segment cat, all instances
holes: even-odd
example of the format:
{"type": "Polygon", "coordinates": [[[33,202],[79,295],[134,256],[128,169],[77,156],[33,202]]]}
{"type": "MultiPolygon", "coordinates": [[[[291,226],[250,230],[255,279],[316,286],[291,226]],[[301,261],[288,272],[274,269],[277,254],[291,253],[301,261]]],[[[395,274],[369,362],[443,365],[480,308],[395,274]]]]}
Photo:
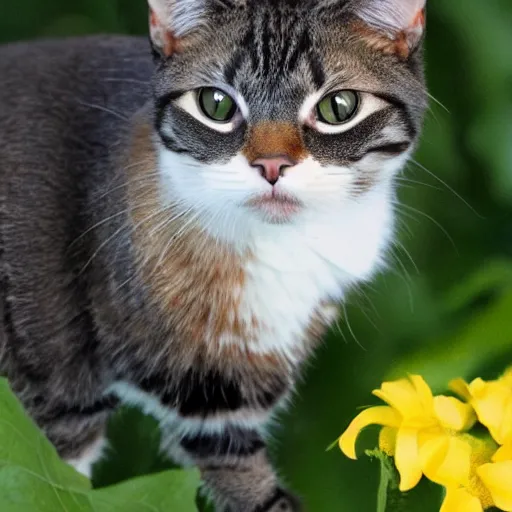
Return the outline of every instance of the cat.
{"type": "Polygon", "coordinates": [[[305,363],[337,315],[338,307],[349,289],[369,279],[386,264],[386,250],[394,239],[394,180],[416,147],[427,102],[423,63],[426,0],[149,0],[150,38],[99,36],[7,44],[0,49],[0,368],[28,411],[65,460],[87,476],[104,449],[106,421],[120,403],[134,404],[161,420],[165,451],[183,465],[196,465],[218,510],[249,512],[300,510],[299,500],[282,487],[265,450],[266,427],[288,400],[305,363]]]}

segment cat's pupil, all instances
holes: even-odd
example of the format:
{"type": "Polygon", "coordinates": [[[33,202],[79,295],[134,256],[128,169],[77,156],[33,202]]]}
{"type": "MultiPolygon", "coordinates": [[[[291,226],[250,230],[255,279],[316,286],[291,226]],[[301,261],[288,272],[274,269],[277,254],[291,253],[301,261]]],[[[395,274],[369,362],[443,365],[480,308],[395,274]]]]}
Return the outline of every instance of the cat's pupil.
{"type": "Polygon", "coordinates": [[[340,124],[345,123],[353,117],[357,111],[359,102],[359,98],[357,93],[348,90],[330,94],[323,98],[318,105],[317,112],[319,120],[331,124],[340,124]]]}
{"type": "Polygon", "coordinates": [[[218,122],[229,122],[233,117],[237,108],[235,103],[231,97],[219,89],[211,88],[204,88],[199,91],[198,98],[199,105],[203,113],[209,118],[218,122]]]}

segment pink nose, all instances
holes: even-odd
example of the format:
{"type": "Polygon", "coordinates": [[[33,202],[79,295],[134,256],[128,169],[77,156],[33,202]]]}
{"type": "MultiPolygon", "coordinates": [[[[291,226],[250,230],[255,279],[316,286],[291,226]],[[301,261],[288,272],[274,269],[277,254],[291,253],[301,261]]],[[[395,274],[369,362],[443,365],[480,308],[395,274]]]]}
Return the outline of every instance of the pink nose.
{"type": "Polygon", "coordinates": [[[273,157],[264,157],[254,160],[251,164],[251,166],[259,168],[261,174],[271,185],[275,185],[286,169],[295,165],[295,164],[290,158],[283,156],[277,156],[273,157]]]}

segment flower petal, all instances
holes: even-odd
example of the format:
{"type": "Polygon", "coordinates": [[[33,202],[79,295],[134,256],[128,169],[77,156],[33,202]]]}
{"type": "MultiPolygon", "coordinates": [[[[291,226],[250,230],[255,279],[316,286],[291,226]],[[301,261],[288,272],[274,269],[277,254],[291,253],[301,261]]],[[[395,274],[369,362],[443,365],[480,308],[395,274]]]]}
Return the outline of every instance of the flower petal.
{"type": "Polygon", "coordinates": [[[485,464],[477,469],[477,473],[480,478],[491,494],[496,506],[505,512],[512,512],[512,461],[506,461],[497,463],[485,464]]]}
{"type": "Polygon", "coordinates": [[[394,408],[405,418],[417,418],[421,419],[425,416],[425,412],[421,398],[410,379],[401,379],[393,382],[384,382],[379,390],[374,390],[373,394],[394,408]]]}
{"type": "Polygon", "coordinates": [[[502,419],[502,422],[500,426],[498,436],[500,440],[501,444],[505,444],[512,443],[512,388],[511,391],[504,407],[502,419]]]}
{"type": "Polygon", "coordinates": [[[399,487],[402,492],[408,491],[415,487],[420,481],[422,477],[422,469],[419,456],[418,441],[418,430],[416,429],[401,427],[397,433],[395,462],[401,478],[399,487]]]}
{"type": "Polygon", "coordinates": [[[504,372],[504,373],[500,379],[500,381],[512,389],[512,367],[508,369],[504,372]]]}
{"type": "Polygon", "coordinates": [[[457,432],[470,430],[473,427],[477,420],[476,415],[471,405],[466,404],[455,398],[444,396],[438,396],[434,398],[434,408],[435,414],[443,426],[448,429],[457,431],[457,432]]]}
{"type": "Polygon", "coordinates": [[[430,388],[422,376],[416,375],[410,375],[409,378],[415,389],[423,405],[424,409],[427,414],[431,414],[433,409],[433,396],[432,392],[430,388]]]}
{"type": "Polygon", "coordinates": [[[498,449],[492,459],[493,462],[497,462],[512,461],[512,442],[511,442],[507,444],[498,449]]]}
{"type": "Polygon", "coordinates": [[[395,410],[387,406],[372,407],[363,411],[354,419],[346,430],[339,439],[339,446],[342,452],[348,457],[355,460],[357,457],[355,447],[357,438],[363,429],[374,424],[390,427],[398,428],[401,422],[401,417],[395,410]]]}
{"type": "Polygon", "coordinates": [[[397,429],[392,427],[383,427],[380,432],[379,437],[379,447],[382,452],[386,453],[389,457],[394,457],[396,449],[396,445],[397,429]]]}
{"type": "Polygon", "coordinates": [[[483,508],[479,500],[464,489],[458,488],[454,488],[452,489],[447,489],[447,493],[440,512],[483,512],[483,508]]]}
{"type": "Polygon", "coordinates": [[[480,378],[477,378],[471,382],[468,387],[470,393],[472,397],[473,398],[477,397],[478,398],[480,394],[485,392],[487,386],[496,382],[497,381],[487,382],[480,378]]]}
{"type": "Polygon", "coordinates": [[[449,382],[449,389],[462,398],[467,401],[470,401],[471,397],[471,393],[469,389],[469,386],[465,380],[461,378],[455,379],[449,382]]]}
{"type": "Polygon", "coordinates": [[[469,482],[471,463],[471,446],[463,440],[453,436],[444,435],[430,440],[424,443],[420,449],[420,457],[423,473],[432,481],[446,487],[457,487],[461,485],[465,485],[469,482]]]}
{"type": "Polygon", "coordinates": [[[484,387],[478,389],[474,395],[472,401],[473,406],[481,423],[488,428],[494,438],[499,444],[503,444],[506,440],[503,434],[507,434],[512,431],[512,427],[505,424],[507,409],[512,396],[512,390],[510,390],[504,385],[497,382],[492,382],[488,383],[484,383],[484,387]]]}

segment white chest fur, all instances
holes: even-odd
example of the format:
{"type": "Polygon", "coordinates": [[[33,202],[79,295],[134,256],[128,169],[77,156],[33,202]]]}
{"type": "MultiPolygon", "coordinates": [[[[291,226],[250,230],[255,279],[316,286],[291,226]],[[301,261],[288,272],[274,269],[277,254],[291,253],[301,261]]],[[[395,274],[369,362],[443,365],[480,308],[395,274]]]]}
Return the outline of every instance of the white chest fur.
{"type": "MultiPolygon", "coordinates": [[[[291,357],[294,349],[301,341],[313,315],[325,301],[339,301],[350,286],[362,280],[368,279],[382,262],[383,250],[387,244],[391,233],[390,211],[384,200],[380,204],[374,201],[373,210],[369,208],[364,211],[363,205],[354,205],[361,210],[352,216],[347,210],[326,218],[303,218],[301,222],[285,226],[265,226],[253,232],[254,242],[250,245],[253,256],[245,265],[246,280],[241,295],[239,316],[248,324],[255,319],[257,327],[254,340],[249,348],[256,352],[282,352],[291,357]],[[359,222],[351,222],[355,218],[359,222]]],[[[334,320],[331,312],[327,321],[334,320]]]]}
{"type": "Polygon", "coordinates": [[[282,352],[291,358],[293,350],[304,336],[304,332],[322,302],[328,299],[337,300],[341,299],[344,286],[350,279],[348,275],[326,259],[308,244],[308,238],[293,229],[285,229],[281,228],[277,231],[269,230],[258,235],[253,248],[253,257],[248,260],[245,266],[245,284],[241,292],[239,315],[246,325],[255,325],[254,339],[248,346],[254,352],[282,352]]]}

